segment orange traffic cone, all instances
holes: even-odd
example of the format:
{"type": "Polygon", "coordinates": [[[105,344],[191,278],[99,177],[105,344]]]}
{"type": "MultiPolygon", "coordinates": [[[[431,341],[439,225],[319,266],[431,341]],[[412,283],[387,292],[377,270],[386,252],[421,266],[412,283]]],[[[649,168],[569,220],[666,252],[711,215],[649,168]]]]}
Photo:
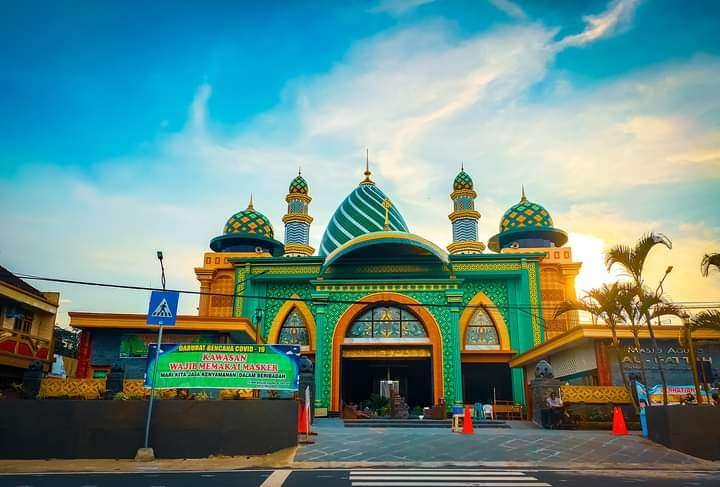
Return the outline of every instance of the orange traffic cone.
{"type": "Polygon", "coordinates": [[[463,422],[463,427],[462,434],[474,434],[473,427],[473,423],[470,405],[465,407],[463,422]]]}
{"type": "Polygon", "coordinates": [[[300,434],[309,434],[307,416],[303,401],[298,401],[298,428],[297,432],[300,434]]]}
{"type": "Polygon", "coordinates": [[[613,412],[613,416],[612,435],[627,435],[628,431],[626,425],[621,409],[617,406],[615,406],[613,412]]]}

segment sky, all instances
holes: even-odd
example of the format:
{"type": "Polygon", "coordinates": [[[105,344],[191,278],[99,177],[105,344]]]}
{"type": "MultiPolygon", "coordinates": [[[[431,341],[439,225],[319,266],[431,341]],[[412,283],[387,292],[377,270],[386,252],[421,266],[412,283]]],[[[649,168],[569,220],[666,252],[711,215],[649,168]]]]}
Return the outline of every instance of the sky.
{"type": "MultiPolygon", "coordinates": [[[[648,283],[655,284],[668,265],[675,266],[663,289],[676,301],[719,300],[720,273],[703,279],[698,269],[703,254],[720,250],[720,3],[715,1],[618,0],[534,1],[486,0],[382,0],[378,1],[176,2],[2,2],[0,17],[0,263],[16,273],[157,287],[160,282],[155,250],[164,251],[169,288],[199,289],[193,271],[229,216],[246,207],[251,192],[257,209],[269,216],[281,241],[288,184],[300,168],[310,187],[311,244],[317,248],[326,224],[339,203],[361,181],[366,147],[374,179],[402,213],[411,231],[444,246],[451,242],[449,192],[462,162],[474,181],[480,214],[479,235],[484,242],[497,232],[501,214],[519,199],[522,184],[529,199],[548,208],[556,226],[568,232],[575,259],[584,263],[577,281],[579,293],[618,277],[603,268],[603,251],[618,243],[634,243],[644,232],[663,232],[673,241],[673,249],[653,249],[648,262],[648,283]]],[[[67,311],[146,312],[147,293],[93,288],[32,281],[37,288],[62,291],[61,324],[68,324],[67,311]]],[[[180,312],[194,314],[198,300],[183,295],[180,312]]]]}

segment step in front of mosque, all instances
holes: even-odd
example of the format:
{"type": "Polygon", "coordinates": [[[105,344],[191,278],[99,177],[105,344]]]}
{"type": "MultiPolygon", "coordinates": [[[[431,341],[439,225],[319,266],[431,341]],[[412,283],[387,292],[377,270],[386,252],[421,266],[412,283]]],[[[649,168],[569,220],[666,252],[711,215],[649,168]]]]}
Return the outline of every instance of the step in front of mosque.
{"type": "MultiPolygon", "coordinates": [[[[376,418],[374,419],[345,419],[343,422],[345,427],[363,427],[386,428],[396,427],[397,428],[441,428],[450,429],[453,422],[449,419],[444,420],[410,419],[390,419],[376,418]]],[[[483,421],[473,421],[473,428],[511,428],[505,421],[497,420],[485,420],[483,421]]]]}

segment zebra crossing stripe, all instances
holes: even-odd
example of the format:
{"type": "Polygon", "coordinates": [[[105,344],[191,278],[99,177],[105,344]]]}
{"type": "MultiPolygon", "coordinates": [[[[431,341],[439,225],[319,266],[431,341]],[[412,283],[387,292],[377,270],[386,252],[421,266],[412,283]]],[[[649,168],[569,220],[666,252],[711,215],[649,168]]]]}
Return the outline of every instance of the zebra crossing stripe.
{"type": "Polygon", "coordinates": [[[516,471],[486,470],[477,469],[473,470],[442,470],[420,469],[396,470],[369,470],[351,470],[350,479],[353,486],[362,487],[462,487],[466,486],[487,487],[550,487],[550,485],[522,472],[516,471]]]}

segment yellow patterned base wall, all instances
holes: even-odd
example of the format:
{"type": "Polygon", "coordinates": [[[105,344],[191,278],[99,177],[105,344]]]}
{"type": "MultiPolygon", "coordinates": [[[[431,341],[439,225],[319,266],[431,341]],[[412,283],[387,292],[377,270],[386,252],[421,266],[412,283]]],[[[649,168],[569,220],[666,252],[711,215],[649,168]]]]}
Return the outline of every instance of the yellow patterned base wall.
{"type": "MultiPolygon", "coordinates": [[[[105,392],[106,379],[70,379],[46,378],[41,381],[40,398],[68,398],[101,399],[105,392]]],[[[144,381],[137,379],[128,379],[123,382],[123,392],[128,399],[137,399],[146,398],[149,394],[149,390],[143,387],[144,381]]],[[[245,389],[222,389],[218,394],[221,399],[254,399],[253,390],[245,389]]],[[[174,388],[167,390],[156,390],[156,397],[164,399],[173,399],[177,397],[177,392],[174,388]]]]}
{"type": "Polygon", "coordinates": [[[632,400],[628,391],[622,386],[588,386],[564,385],[560,387],[561,398],[564,403],[608,404],[606,403],[623,404],[630,404],[632,400]]]}

